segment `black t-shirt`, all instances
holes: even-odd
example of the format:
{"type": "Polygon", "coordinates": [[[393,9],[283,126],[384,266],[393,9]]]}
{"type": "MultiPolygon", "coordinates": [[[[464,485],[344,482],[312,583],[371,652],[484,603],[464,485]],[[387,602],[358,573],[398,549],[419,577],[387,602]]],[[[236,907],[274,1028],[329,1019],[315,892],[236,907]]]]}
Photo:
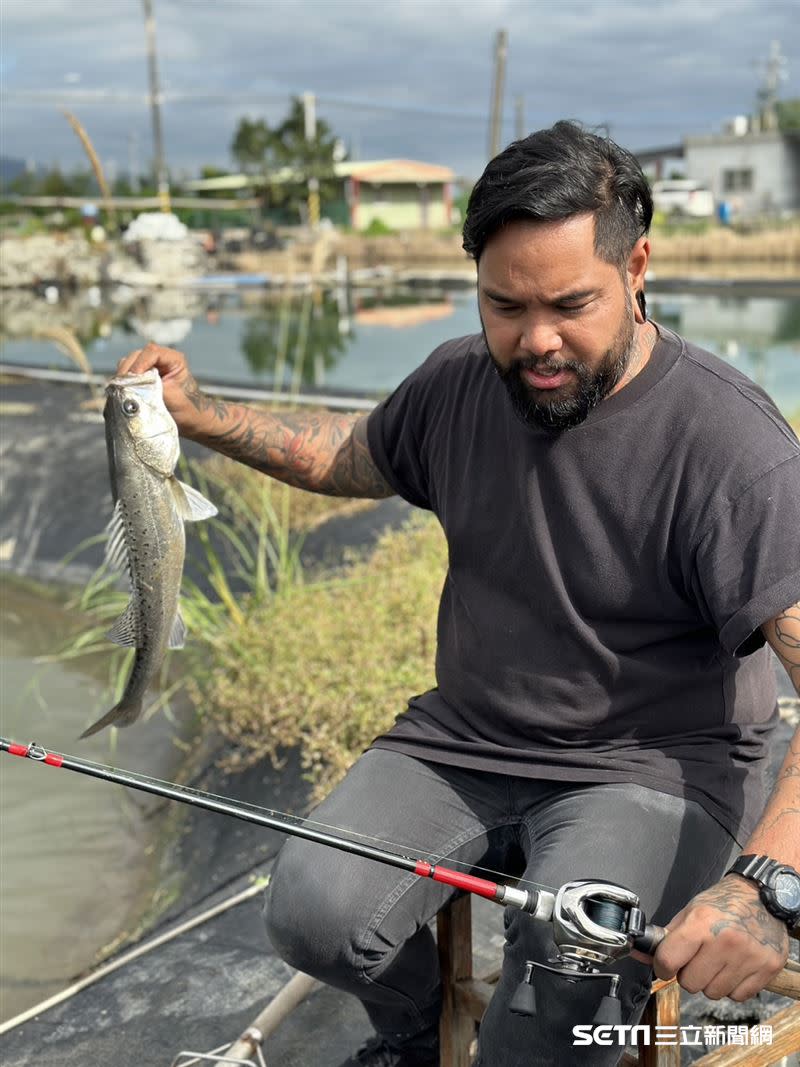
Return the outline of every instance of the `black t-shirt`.
{"type": "Polygon", "coordinates": [[[400,496],[437,514],[447,537],[449,564],[439,610],[435,689],[412,698],[393,728],[373,744],[430,760],[513,775],[580,782],[633,782],[697,800],[742,841],[762,813],[766,745],[776,721],[776,696],[770,656],[758,627],[800,598],[800,443],[764,391],[727,364],[659,326],[659,339],[645,368],[625,387],[600,403],[580,426],[552,437],[519,421],[479,335],[446,342],[372,412],[368,425],[369,448],[378,468],[400,496]]]}

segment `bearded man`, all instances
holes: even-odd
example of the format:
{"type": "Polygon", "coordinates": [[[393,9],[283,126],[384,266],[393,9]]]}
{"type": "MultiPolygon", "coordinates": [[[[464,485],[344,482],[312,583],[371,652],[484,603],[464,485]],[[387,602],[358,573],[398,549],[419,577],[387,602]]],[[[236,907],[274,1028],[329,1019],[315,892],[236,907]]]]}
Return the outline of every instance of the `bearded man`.
{"type": "MultiPolygon", "coordinates": [[[[776,877],[800,889],[800,734],[795,735],[766,810],[762,782],[777,711],[770,645],[800,687],[800,443],[767,395],[736,370],[647,318],[644,292],[653,202],[637,160],[613,142],[566,121],[516,142],[491,161],[472,193],[464,227],[464,247],[476,262],[482,333],[444,343],[369,415],[274,414],[213,400],[199,390],[181,353],[150,346],[125,358],[119,370],[160,369],[167,403],[184,435],[292,484],[321,493],[379,498],[395,494],[436,514],[448,540],[449,564],[440,604],[435,689],[412,697],[392,729],[376,740],[313,817],[321,822],[432,855],[450,866],[515,870],[526,882],[553,887],[586,876],[623,884],[640,896],[645,914],[670,928],[653,959],[618,961],[624,1024],[640,1018],[654,972],[713,998],[747,999],[765,986],[788,958],[787,926],[800,922],[800,900],[776,893],[776,877]]],[[[440,989],[431,919],[454,892],[447,886],[302,841],[289,840],[276,862],[267,896],[266,921],[274,945],[290,964],[360,998],[377,1032],[347,1063],[364,1067],[436,1067],[440,989]]],[[[477,1063],[483,1067],[609,1065],[619,1061],[620,1047],[574,1047],[572,1027],[592,1021],[598,997],[596,982],[571,983],[541,971],[535,1017],[516,1016],[508,1007],[529,960],[545,962],[553,949],[546,925],[509,908],[502,976],[480,1029],[477,1063]]]]}

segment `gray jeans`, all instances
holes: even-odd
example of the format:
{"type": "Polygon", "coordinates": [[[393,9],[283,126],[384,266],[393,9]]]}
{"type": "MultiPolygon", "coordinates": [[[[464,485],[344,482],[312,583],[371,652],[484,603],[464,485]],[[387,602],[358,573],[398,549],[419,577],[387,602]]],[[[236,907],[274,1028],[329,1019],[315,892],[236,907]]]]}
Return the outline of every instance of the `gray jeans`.
{"type": "MultiPolygon", "coordinates": [[[[562,783],[482,773],[419,760],[387,750],[370,750],[358,760],[342,783],[313,814],[313,820],[392,844],[403,854],[524,873],[524,878],[553,888],[576,878],[598,878],[624,885],[636,893],[649,920],[665,924],[692,896],[719,878],[737,847],[733,837],[696,803],[633,784],[562,783]]],[[[441,1004],[437,952],[429,921],[454,893],[450,888],[395,868],[298,839],[289,839],[278,856],[267,894],[265,915],[271,942],[289,964],[360,998],[378,1033],[413,1046],[414,1038],[435,1025],[441,1004]]],[[[508,1003],[522,978],[526,959],[545,961],[554,953],[549,925],[509,907],[505,915],[506,940],[501,979],[480,1028],[478,1064],[482,1067],[610,1067],[622,1056],[620,1047],[573,1047],[572,1026],[591,1023],[604,983],[569,983],[544,971],[537,974],[537,1017],[511,1014],[508,1003]]],[[[636,1023],[646,1002],[651,979],[649,968],[627,957],[610,969],[620,973],[623,1023],[636,1023]]]]}

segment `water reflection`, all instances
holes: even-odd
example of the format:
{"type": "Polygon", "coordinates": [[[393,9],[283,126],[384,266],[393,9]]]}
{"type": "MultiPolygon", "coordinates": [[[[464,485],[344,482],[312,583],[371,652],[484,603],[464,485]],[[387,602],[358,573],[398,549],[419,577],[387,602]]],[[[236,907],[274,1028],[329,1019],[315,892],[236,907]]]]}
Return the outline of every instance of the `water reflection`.
{"type": "Polygon", "coordinates": [[[797,416],[800,411],[800,298],[781,297],[672,293],[668,296],[653,295],[649,302],[650,312],[655,320],[673,329],[692,342],[715,353],[730,362],[768,392],[786,415],[797,416]]]}
{"type": "Polygon", "coordinates": [[[315,290],[303,294],[295,310],[287,301],[257,309],[245,322],[241,339],[242,352],[253,375],[259,378],[268,377],[274,386],[284,386],[296,393],[301,385],[313,384],[318,387],[325,384],[325,373],[339,361],[352,341],[352,332],[348,326],[348,338],[340,325],[341,309],[333,295],[315,290]]]}
{"type": "MultiPolygon", "coordinates": [[[[373,288],[330,291],[246,289],[222,292],[197,290],[136,292],[126,288],[79,291],[52,305],[30,292],[15,291],[4,294],[4,320],[0,337],[0,354],[5,362],[66,367],[68,361],[36,333],[53,325],[73,328],[98,373],[110,372],[123,354],[149,339],[186,349],[195,373],[205,380],[287,390],[311,389],[377,397],[389,391],[441,341],[480,330],[474,291],[383,284],[373,288]]],[[[800,294],[784,283],[771,294],[761,287],[756,291],[659,292],[657,284],[650,286],[649,305],[653,318],[739,366],[772,393],[780,407],[791,414],[800,409],[800,294]]]]}

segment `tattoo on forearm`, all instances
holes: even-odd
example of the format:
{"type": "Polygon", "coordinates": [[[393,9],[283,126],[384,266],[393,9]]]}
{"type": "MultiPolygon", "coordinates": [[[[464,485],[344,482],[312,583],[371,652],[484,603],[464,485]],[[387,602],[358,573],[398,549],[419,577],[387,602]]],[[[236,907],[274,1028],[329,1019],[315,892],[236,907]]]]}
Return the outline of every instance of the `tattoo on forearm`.
{"type": "Polygon", "coordinates": [[[183,385],[183,391],[187,398],[198,411],[204,413],[209,412],[217,419],[223,419],[227,412],[227,406],[221,398],[203,393],[199,388],[195,379],[191,375],[183,385]]]}
{"type": "MultiPolygon", "coordinates": [[[[796,819],[800,816],[800,807],[788,807],[782,809],[776,813],[767,821],[759,824],[759,832],[767,834],[774,830],[778,823],[787,816],[796,819]]],[[[789,832],[793,829],[790,827],[789,832]]]]}
{"type": "Polygon", "coordinates": [[[780,614],[766,626],[766,635],[771,645],[783,664],[798,693],[800,694],[800,603],[796,603],[780,614]]]}
{"type": "Polygon", "coordinates": [[[372,498],[384,498],[394,494],[393,488],[385,481],[372,460],[366,438],[366,415],[320,413],[272,413],[223,401],[200,392],[195,385],[186,384],[185,393],[197,410],[209,415],[220,425],[218,430],[207,430],[199,440],[228,456],[294,486],[327,495],[372,498]]]}

